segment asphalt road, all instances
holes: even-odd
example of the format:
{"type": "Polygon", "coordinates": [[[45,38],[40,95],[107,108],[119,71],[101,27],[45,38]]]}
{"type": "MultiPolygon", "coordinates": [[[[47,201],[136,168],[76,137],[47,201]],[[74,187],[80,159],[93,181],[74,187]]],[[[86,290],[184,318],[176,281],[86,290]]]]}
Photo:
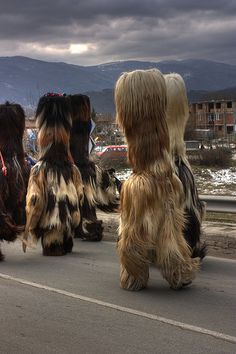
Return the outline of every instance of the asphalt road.
{"type": "Polygon", "coordinates": [[[190,354],[201,353],[236,354],[236,286],[235,277],[236,261],[210,257],[205,258],[201,271],[191,287],[180,291],[172,291],[156,269],[151,269],[148,289],[138,292],[125,291],[119,288],[119,267],[114,242],[89,243],[76,240],[72,254],[62,257],[42,257],[40,243],[35,250],[28,250],[26,254],[22,253],[20,243],[4,244],[2,248],[6,258],[5,262],[0,263],[0,353],[35,353],[39,354],[56,353],[138,353],[173,353],[190,354]]]}

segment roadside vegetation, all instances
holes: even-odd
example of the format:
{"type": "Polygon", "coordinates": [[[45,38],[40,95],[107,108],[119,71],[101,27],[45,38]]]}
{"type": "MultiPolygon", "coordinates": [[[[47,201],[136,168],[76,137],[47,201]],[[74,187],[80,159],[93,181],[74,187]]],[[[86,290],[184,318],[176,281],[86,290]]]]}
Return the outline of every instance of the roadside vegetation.
{"type": "Polygon", "coordinates": [[[236,164],[232,159],[233,155],[233,150],[229,148],[223,147],[219,147],[221,148],[211,149],[206,149],[200,150],[196,153],[192,154],[189,154],[189,158],[192,165],[196,165],[204,167],[215,167],[226,168],[231,167],[236,164]]]}
{"type": "Polygon", "coordinates": [[[206,215],[205,220],[207,221],[225,223],[236,223],[236,215],[231,213],[227,213],[211,212],[207,212],[206,215]]]}

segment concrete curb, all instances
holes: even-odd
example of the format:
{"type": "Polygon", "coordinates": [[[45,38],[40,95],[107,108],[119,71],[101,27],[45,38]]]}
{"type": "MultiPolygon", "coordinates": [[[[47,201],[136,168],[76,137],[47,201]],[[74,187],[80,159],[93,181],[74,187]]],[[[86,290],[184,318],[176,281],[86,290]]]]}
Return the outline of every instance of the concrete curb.
{"type": "Polygon", "coordinates": [[[236,223],[232,224],[227,223],[207,222],[203,222],[203,231],[202,240],[205,240],[208,248],[208,254],[210,255],[228,258],[236,259],[236,223]]]}
{"type": "MultiPolygon", "coordinates": [[[[202,231],[202,241],[207,243],[208,256],[215,256],[227,258],[236,259],[236,223],[223,223],[211,222],[205,221],[207,222],[203,222],[202,231]]],[[[104,232],[104,241],[111,241],[116,242],[118,233],[117,232],[119,224],[119,213],[105,213],[97,210],[97,218],[103,220],[104,232]]]]}

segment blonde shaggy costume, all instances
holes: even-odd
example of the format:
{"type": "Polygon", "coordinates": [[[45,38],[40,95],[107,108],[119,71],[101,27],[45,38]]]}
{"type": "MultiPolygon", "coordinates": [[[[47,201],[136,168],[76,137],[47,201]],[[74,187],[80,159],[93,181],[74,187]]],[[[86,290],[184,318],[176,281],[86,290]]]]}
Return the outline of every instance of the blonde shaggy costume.
{"type": "MultiPolygon", "coordinates": [[[[37,125],[39,129],[38,140],[40,151],[40,157],[38,163],[32,168],[27,191],[26,208],[27,220],[26,227],[25,240],[30,233],[35,243],[40,237],[44,256],[60,256],[72,251],[74,232],[75,228],[80,224],[80,207],[83,197],[83,185],[81,175],[78,169],[74,164],[70,154],[69,147],[70,130],[72,124],[70,102],[68,98],[61,95],[51,93],[42,97],[39,101],[36,113],[37,125]]],[[[26,247],[26,240],[23,244],[24,252],[26,247]]]]}
{"type": "Polygon", "coordinates": [[[182,205],[183,201],[183,192],[181,183],[173,172],[169,151],[169,139],[166,118],[166,87],[164,78],[160,71],[154,70],[139,70],[122,74],[116,83],[115,94],[117,121],[124,132],[127,140],[129,161],[133,169],[133,173],[123,185],[121,192],[121,217],[119,231],[118,251],[121,264],[120,283],[122,288],[130,290],[139,290],[147,286],[149,275],[149,263],[154,262],[160,269],[163,276],[169,283],[172,288],[177,289],[191,283],[199,266],[199,258],[192,259],[190,250],[183,236],[184,214],[182,205]]]}
{"type": "Polygon", "coordinates": [[[167,89],[167,121],[170,139],[170,150],[173,162],[178,176],[182,183],[184,191],[184,204],[186,220],[184,228],[184,234],[185,238],[192,250],[193,257],[199,256],[197,257],[204,258],[206,251],[206,246],[201,244],[200,245],[201,225],[204,214],[204,204],[200,201],[191,167],[187,158],[184,140],[184,134],[187,121],[189,117],[189,108],[185,84],[183,78],[177,73],[164,75],[167,89]]]}

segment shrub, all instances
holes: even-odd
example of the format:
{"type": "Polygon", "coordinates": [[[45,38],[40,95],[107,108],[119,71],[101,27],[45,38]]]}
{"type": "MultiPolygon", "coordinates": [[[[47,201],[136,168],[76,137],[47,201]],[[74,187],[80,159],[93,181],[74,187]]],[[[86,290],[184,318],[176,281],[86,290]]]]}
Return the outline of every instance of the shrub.
{"type": "Polygon", "coordinates": [[[228,167],[232,166],[232,150],[229,148],[217,148],[215,149],[206,149],[202,150],[199,154],[200,159],[199,163],[202,165],[207,166],[215,166],[225,168],[223,167],[228,167]]]}

